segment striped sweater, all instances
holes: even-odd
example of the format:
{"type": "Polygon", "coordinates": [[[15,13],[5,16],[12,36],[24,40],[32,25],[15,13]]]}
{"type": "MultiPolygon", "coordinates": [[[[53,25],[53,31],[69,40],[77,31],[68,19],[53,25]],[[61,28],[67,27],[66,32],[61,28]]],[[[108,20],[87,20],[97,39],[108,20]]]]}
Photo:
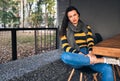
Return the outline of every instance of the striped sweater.
{"type": "MultiPolygon", "coordinates": [[[[91,27],[89,26],[87,26],[88,30],[87,34],[82,31],[82,30],[79,32],[74,32],[74,36],[76,44],[81,48],[84,47],[88,47],[89,51],[91,51],[94,44],[94,40],[92,34],[91,27]],[[86,36],[87,36],[87,37],[86,38],[86,36]]],[[[67,39],[66,35],[65,35],[61,37],[62,47],[66,53],[67,52],[78,53],[81,51],[78,51],[70,46],[67,40],[67,39]]]]}

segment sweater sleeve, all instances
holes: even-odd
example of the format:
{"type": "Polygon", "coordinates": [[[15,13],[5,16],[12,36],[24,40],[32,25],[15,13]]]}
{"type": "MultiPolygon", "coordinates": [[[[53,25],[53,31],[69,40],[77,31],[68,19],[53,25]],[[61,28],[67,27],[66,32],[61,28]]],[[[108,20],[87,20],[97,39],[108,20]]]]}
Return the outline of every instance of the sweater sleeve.
{"type": "Polygon", "coordinates": [[[61,39],[62,47],[63,48],[65,52],[78,53],[80,52],[70,46],[67,40],[67,37],[65,35],[60,38],[61,39]]]}
{"type": "Polygon", "coordinates": [[[91,30],[91,27],[89,26],[87,26],[88,30],[87,37],[88,35],[87,39],[89,50],[90,51],[92,51],[92,47],[94,46],[94,41],[93,34],[91,30]]]}

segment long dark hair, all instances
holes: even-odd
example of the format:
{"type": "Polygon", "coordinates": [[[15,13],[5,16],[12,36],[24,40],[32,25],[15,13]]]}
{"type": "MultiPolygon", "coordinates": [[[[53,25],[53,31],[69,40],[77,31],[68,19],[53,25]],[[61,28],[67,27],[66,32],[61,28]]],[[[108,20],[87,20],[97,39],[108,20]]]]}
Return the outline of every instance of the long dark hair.
{"type": "Polygon", "coordinates": [[[76,11],[80,17],[80,14],[78,10],[73,6],[70,6],[66,9],[65,14],[63,18],[61,28],[60,33],[60,37],[64,35],[66,35],[66,29],[68,26],[69,19],[68,18],[68,12],[73,10],[77,10],[76,11]]]}

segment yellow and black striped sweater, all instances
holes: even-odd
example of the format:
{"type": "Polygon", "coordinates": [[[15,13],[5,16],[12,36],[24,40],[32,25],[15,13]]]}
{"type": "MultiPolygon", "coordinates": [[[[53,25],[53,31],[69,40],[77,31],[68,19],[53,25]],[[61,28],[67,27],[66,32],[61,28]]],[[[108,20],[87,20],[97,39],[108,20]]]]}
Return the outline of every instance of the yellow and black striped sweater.
{"type": "MultiPolygon", "coordinates": [[[[74,32],[74,36],[76,44],[81,48],[84,47],[88,47],[89,51],[91,51],[94,44],[93,33],[92,35],[91,27],[89,26],[87,26],[88,30],[87,34],[82,31],[82,30],[79,32],[74,32]],[[86,38],[86,36],[87,36],[87,37],[86,38]]],[[[67,40],[67,39],[66,35],[65,35],[61,37],[62,47],[66,53],[67,52],[78,53],[81,51],[78,51],[70,46],[67,40]]]]}

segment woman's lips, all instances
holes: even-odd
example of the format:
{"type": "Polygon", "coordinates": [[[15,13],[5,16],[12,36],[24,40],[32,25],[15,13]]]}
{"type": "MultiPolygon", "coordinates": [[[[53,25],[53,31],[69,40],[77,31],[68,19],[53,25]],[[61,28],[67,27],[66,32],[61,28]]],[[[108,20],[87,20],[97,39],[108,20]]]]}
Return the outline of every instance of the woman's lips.
{"type": "Polygon", "coordinates": [[[76,20],[73,20],[73,23],[76,23],[76,20]]]}

